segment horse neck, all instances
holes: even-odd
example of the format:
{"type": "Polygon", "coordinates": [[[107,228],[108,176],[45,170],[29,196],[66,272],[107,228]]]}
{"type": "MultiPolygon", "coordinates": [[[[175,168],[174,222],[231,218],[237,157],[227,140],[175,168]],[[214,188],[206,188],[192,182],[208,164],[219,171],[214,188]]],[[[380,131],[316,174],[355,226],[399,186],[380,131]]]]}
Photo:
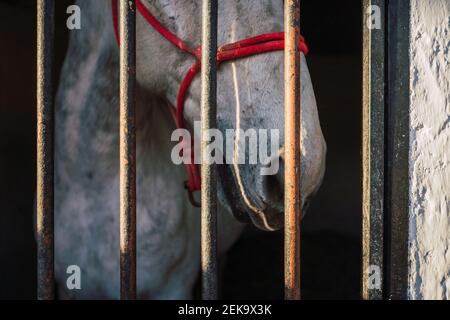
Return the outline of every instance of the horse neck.
{"type": "MultiPolygon", "coordinates": [[[[90,171],[93,163],[102,163],[101,170],[116,170],[118,164],[119,126],[119,50],[115,39],[111,16],[109,0],[78,0],[77,2],[83,13],[82,30],[71,32],[69,46],[62,72],[61,78],[56,99],[56,130],[57,156],[69,171],[71,166],[83,170],[90,171]]],[[[156,95],[138,86],[137,103],[137,123],[138,155],[145,159],[151,157],[152,166],[159,167],[173,165],[167,158],[167,154],[170,161],[170,150],[164,150],[170,147],[170,133],[174,126],[163,100],[156,95]]]]}

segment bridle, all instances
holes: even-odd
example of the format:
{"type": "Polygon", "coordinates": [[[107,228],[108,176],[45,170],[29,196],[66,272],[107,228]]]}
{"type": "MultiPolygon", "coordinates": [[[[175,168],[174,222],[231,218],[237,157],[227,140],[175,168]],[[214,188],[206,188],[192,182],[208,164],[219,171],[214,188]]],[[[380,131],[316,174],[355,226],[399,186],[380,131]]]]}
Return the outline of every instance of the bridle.
{"type": "MultiPolygon", "coordinates": [[[[179,88],[176,105],[176,111],[174,115],[175,124],[178,129],[185,129],[184,118],[184,106],[187,93],[195,75],[201,70],[201,56],[202,58],[201,46],[194,48],[189,47],[185,42],[162,25],[142,3],[141,0],[136,0],[136,8],[143,17],[158,33],[175,46],[184,52],[193,56],[196,60],[186,74],[179,88]]],[[[269,52],[284,50],[284,32],[278,32],[263,34],[225,45],[219,47],[217,51],[217,63],[218,65],[224,62],[269,52]]],[[[185,164],[188,178],[185,184],[185,186],[188,191],[190,200],[193,205],[199,206],[194,199],[193,192],[201,190],[201,180],[198,166],[193,161],[193,152],[191,152],[191,163],[185,164]]],[[[118,21],[118,9],[117,0],[112,0],[112,14],[115,34],[117,42],[120,46],[120,41],[118,21]]],[[[309,51],[303,37],[301,37],[300,44],[300,50],[306,55],[309,51]]]]}

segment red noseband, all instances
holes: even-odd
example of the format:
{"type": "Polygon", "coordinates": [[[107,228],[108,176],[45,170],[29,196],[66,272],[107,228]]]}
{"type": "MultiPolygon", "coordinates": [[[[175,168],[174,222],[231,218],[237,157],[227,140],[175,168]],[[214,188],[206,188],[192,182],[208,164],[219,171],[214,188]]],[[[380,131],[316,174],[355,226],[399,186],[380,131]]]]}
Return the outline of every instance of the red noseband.
{"type": "MultiPolygon", "coordinates": [[[[185,129],[183,112],[186,96],[193,79],[201,68],[201,46],[194,48],[189,47],[186,43],[175,35],[162,25],[142,3],[140,0],[136,0],[136,6],[141,15],[145,18],[148,23],[167,40],[181,50],[195,57],[196,61],[188,71],[184,78],[178,91],[176,111],[174,118],[177,128],[181,129],[185,129]]],[[[217,64],[228,61],[265,53],[284,50],[284,33],[282,32],[263,34],[218,47],[217,58],[217,64]]],[[[188,179],[186,186],[192,197],[192,192],[197,191],[201,189],[201,181],[198,167],[193,160],[193,152],[191,152],[192,164],[186,164],[188,179]]],[[[119,29],[118,24],[118,11],[117,0],[112,0],[112,13],[115,33],[118,44],[120,45],[119,29]]],[[[303,37],[301,37],[300,46],[301,51],[306,55],[309,51],[303,37]]],[[[195,150],[192,146],[191,150],[195,150]]]]}

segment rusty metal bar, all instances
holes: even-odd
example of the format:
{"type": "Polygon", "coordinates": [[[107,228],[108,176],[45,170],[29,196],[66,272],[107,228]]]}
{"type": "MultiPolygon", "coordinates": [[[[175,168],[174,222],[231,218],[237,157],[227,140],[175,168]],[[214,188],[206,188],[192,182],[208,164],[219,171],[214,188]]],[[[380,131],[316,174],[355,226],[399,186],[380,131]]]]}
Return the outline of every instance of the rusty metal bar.
{"type": "Polygon", "coordinates": [[[301,191],[300,179],[301,175],[300,166],[300,128],[301,120],[300,109],[301,105],[300,101],[301,97],[300,74],[301,62],[300,57],[300,0],[284,0],[285,38],[285,141],[285,249],[285,299],[290,300],[297,300],[301,298],[300,289],[300,237],[301,215],[301,191]]]}
{"type": "Polygon", "coordinates": [[[54,35],[54,0],[37,0],[37,7],[37,260],[38,285],[37,296],[39,300],[47,300],[54,299],[54,127],[54,115],[52,81],[54,35]]]}
{"type": "Polygon", "coordinates": [[[362,298],[370,300],[382,299],[384,290],[384,183],[385,179],[384,175],[385,127],[385,41],[385,0],[363,0],[363,71],[363,145],[362,149],[363,161],[363,200],[362,211],[363,215],[362,228],[362,298]],[[372,25],[376,18],[380,18],[380,26],[372,25]],[[373,15],[378,12],[381,16],[373,15]]]}
{"type": "Polygon", "coordinates": [[[136,78],[136,7],[135,0],[120,0],[120,37],[121,41],[120,52],[120,291],[121,299],[127,300],[136,299],[136,144],[135,121],[135,100],[136,78]]]}
{"type": "Polygon", "coordinates": [[[217,169],[215,164],[211,163],[208,148],[210,142],[210,138],[208,134],[209,129],[216,128],[217,106],[217,64],[216,60],[217,50],[217,35],[218,5],[217,0],[203,0],[202,11],[202,58],[201,79],[202,83],[201,98],[202,144],[201,143],[202,157],[201,173],[202,181],[201,186],[202,190],[201,201],[201,256],[202,278],[202,298],[205,300],[214,300],[218,298],[217,257],[217,169]]]}
{"type": "Polygon", "coordinates": [[[396,300],[406,300],[408,296],[409,258],[408,251],[409,245],[409,131],[410,117],[409,113],[410,101],[410,38],[411,0],[391,0],[386,3],[387,9],[386,17],[387,23],[386,37],[387,41],[387,56],[386,60],[388,77],[387,82],[388,93],[386,98],[388,106],[385,111],[385,126],[387,127],[385,141],[386,145],[385,160],[385,219],[384,223],[385,237],[385,262],[385,282],[383,295],[385,299],[396,300]]]}

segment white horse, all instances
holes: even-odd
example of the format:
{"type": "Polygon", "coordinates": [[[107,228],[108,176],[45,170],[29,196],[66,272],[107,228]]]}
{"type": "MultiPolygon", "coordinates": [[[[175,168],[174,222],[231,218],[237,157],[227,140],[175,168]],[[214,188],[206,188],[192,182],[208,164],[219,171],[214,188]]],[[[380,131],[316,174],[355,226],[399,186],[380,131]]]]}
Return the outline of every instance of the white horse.
{"type": "MultiPolygon", "coordinates": [[[[114,35],[110,0],[80,0],[76,3],[81,9],[81,30],[72,30],[69,48],[60,81],[56,102],[55,268],[60,298],[114,299],[119,297],[119,193],[118,84],[119,51],[114,35]],[[81,268],[81,290],[69,290],[66,285],[67,267],[75,264],[81,268]]],[[[171,135],[175,127],[167,106],[167,101],[175,105],[179,85],[193,59],[170,44],[138,14],[137,23],[137,78],[139,87],[137,101],[137,267],[138,297],[142,299],[189,299],[199,271],[199,210],[191,205],[183,185],[186,175],[184,167],[174,165],[171,159],[171,135]]],[[[278,51],[250,57],[221,65],[218,74],[218,118],[220,131],[238,126],[244,130],[251,128],[280,129],[283,142],[283,51],[278,51]]],[[[281,148],[281,171],[275,176],[260,176],[260,165],[219,165],[219,255],[224,253],[239,236],[243,225],[232,216],[246,217],[261,229],[276,230],[283,224],[283,177],[281,148]]],[[[263,33],[283,31],[283,5],[277,0],[219,1],[219,44],[229,43],[263,33]]],[[[326,148],[319,122],[314,94],[305,59],[302,55],[302,127],[301,131],[302,201],[304,206],[319,187],[324,173],[326,148]]],[[[200,20],[201,0],[144,0],[144,4],[163,25],[193,46],[200,45],[200,20]]],[[[200,119],[200,79],[196,77],[189,91],[185,108],[185,118],[188,125],[200,119]]]]}

